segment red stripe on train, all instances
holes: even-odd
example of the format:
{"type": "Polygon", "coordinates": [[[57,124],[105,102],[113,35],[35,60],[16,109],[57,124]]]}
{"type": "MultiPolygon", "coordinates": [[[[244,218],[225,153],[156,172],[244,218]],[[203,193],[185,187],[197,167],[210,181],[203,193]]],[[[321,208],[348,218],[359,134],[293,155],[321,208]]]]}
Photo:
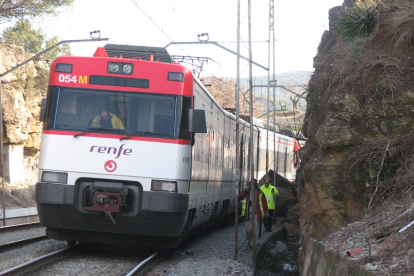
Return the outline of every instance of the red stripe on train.
{"type": "MultiPolygon", "coordinates": [[[[127,140],[142,141],[150,142],[165,143],[175,144],[186,145],[190,145],[190,141],[181,139],[165,139],[161,138],[143,137],[132,137],[127,140]]],[[[79,137],[83,137],[105,138],[110,139],[120,139],[120,138],[128,136],[128,135],[111,134],[95,133],[86,133],[79,137]]],[[[44,130],[43,132],[44,134],[57,135],[73,136],[77,134],[82,133],[81,131],[71,131],[49,130],[44,130]]]]}

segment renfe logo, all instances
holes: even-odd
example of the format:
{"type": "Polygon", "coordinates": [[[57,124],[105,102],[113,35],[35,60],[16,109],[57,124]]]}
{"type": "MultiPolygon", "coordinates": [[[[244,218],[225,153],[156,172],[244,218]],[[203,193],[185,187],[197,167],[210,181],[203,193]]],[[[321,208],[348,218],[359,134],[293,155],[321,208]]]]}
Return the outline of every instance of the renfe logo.
{"type": "Polygon", "coordinates": [[[128,156],[132,153],[132,149],[123,149],[123,146],[126,144],[122,144],[118,149],[114,147],[96,146],[92,146],[90,150],[90,152],[94,152],[96,147],[96,152],[99,153],[115,154],[117,159],[119,158],[121,154],[124,155],[128,155],[128,156]]]}
{"type": "Polygon", "coordinates": [[[115,171],[117,167],[117,165],[115,161],[109,160],[106,163],[105,161],[104,167],[106,171],[111,173],[115,171]]]}

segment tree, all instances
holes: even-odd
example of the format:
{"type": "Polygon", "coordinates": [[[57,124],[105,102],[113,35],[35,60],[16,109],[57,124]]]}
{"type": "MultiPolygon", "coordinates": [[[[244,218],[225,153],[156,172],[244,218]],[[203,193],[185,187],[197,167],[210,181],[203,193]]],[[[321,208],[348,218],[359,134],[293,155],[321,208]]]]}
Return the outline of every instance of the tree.
{"type": "Polygon", "coordinates": [[[295,113],[296,112],[299,110],[298,105],[299,102],[308,91],[306,90],[302,92],[301,93],[300,95],[290,96],[290,98],[292,102],[292,109],[295,113]]]}
{"type": "MultiPolygon", "coordinates": [[[[18,22],[15,26],[7,28],[3,33],[2,38],[3,42],[7,44],[12,44],[19,45],[23,46],[26,52],[31,53],[36,53],[49,47],[59,42],[59,38],[55,36],[51,39],[47,39],[46,37],[40,29],[36,30],[32,29],[32,27],[29,21],[25,19],[18,22]]],[[[66,42],[61,48],[57,47],[46,53],[45,53],[44,57],[51,60],[62,54],[65,55],[70,55],[70,50],[69,46],[66,42]]]]}
{"type": "MultiPolygon", "coordinates": [[[[70,47],[68,43],[64,43],[59,47],[57,47],[48,52],[44,54],[44,57],[47,59],[53,60],[60,55],[68,56],[72,55],[70,53],[70,47]]],[[[45,48],[47,48],[53,46],[53,45],[58,43],[60,40],[57,36],[54,36],[53,38],[46,41],[46,44],[45,48]]]]}
{"type": "MultiPolygon", "coordinates": [[[[235,99],[235,88],[236,84],[234,80],[227,78],[220,78],[212,76],[204,79],[204,83],[207,87],[209,91],[212,95],[223,108],[231,109],[235,109],[236,102],[235,99]]],[[[240,101],[240,114],[249,114],[248,93],[242,91],[247,89],[241,86],[240,101]]],[[[260,102],[256,101],[256,97],[254,95],[253,102],[253,113],[256,118],[259,114],[262,107],[260,102]]]]}
{"type": "Polygon", "coordinates": [[[40,30],[34,30],[28,20],[20,20],[15,26],[6,28],[2,36],[4,43],[9,44],[13,44],[23,46],[26,52],[35,53],[39,52],[42,46],[44,40],[44,36],[40,30]]]}
{"type": "Polygon", "coordinates": [[[46,14],[55,14],[57,8],[71,5],[74,0],[4,0],[0,2],[0,24],[11,22],[15,20],[20,20],[24,19],[28,17],[34,17],[46,14]]]}

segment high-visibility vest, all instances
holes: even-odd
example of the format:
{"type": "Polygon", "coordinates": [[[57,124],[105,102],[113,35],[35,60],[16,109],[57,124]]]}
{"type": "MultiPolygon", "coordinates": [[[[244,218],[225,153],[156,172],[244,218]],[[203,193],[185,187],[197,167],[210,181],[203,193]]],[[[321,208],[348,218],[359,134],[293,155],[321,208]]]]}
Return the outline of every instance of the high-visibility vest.
{"type": "Polygon", "coordinates": [[[246,208],[247,204],[247,200],[248,196],[246,196],[242,201],[241,199],[242,207],[242,216],[245,216],[246,208]]]}
{"type": "Polygon", "coordinates": [[[263,193],[260,193],[259,199],[261,214],[263,215],[261,216],[262,218],[263,219],[265,215],[262,203],[262,199],[263,193]]]}
{"type": "MultiPolygon", "coordinates": [[[[241,199],[242,207],[242,216],[245,216],[246,208],[247,204],[247,200],[248,196],[246,196],[242,201],[241,199]]],[[[259,204],[262,215],[262,218],[264,218],[264,211],[262,203],[262,197],[263,193],[261,193],[259,197],[259,204]]]]}
{"type": "Polygon", "coordinates": [[[267,189],[265,185],[264,185],[260,187],[261,191],[262,191],[266,198],[267,204],[269,210],[274,210],[275,208],[275,202],[274,197],[278,195],[279,193],[276,187],[273,186],[269,184],[269,186],[267,189]],[[274,189],[274,193],[272,193],[272,189],[274,189]]]}
{"type": "MultiPolygon", "coordinates": [[[[113,129],[124,129],[124,126],[122,122],[115,114],[108,112],[109,116],[111,117],[111,121],[113,129]]],[[[99,118],[101,117],[98,115],[92,120],[91,127],[100,127],[99,118]]]]}

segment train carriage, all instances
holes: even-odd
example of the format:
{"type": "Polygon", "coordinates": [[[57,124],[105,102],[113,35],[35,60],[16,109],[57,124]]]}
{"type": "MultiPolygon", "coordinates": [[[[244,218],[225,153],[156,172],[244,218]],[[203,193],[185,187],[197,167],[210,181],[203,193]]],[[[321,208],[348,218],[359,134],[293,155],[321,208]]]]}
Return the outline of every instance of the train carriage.
{"type": "MultiPolygon", "coordinates": [[[[235,116],[223,110],[202,84],[188,69],[176,63],[163,48],[113,45],[98,48],[94,57],[59,57],[52,64],[47,98],[42,109],[44,125],[39,163],[39,179],[36,185],[36,198],[39,216],[50,237],[71,242],[76,241],[166,247],[176,246],[192,228],[234,211],[234,197],[236,178],[236,123],[235,116]]],[[[266,130],[254,127],[254,137],[250,137],[249,124],[240,120],[240,140],[241,156],[240,169],[242,182],[250,178],[248,153],[249,139],[253,139],[256,173],[255,177],[260,177],[266,172],[262,168],[263,136],[266,130]]],[[[272,133],[270,140],[275,139],[278,146],[277,152],[278,170],[281,174],[290,178],[294,177],[293,159],[295,139],[272,133]]]]}

